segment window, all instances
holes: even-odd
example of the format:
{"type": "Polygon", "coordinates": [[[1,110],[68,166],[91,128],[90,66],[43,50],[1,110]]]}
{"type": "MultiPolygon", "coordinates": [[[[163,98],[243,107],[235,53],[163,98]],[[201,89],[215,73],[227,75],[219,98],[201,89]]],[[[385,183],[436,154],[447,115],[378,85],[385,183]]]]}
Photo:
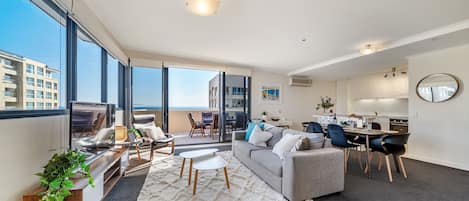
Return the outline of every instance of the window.
{"type": "Polygon", "coordinates": [[[29,73],[30,73],[34,74],[35,70],[35,68],[34,70],[35,66],[31,64],[27,64],[26,72],[29,73]]]}
{"type": "Polygon", "coordinates": [[[46,77],[51,78],[52,78],[52,76],[53,72],[49,70],[46,70],[46,77]]]}
{"type": "Polygon", "coordinates": [[[117,108],[118,100],[118,61],[115,59],[110,55],[108,55],[107,60],[107,102],[110,103],[115,104],[117,108]]]}
{"type": "MultiPolygon", "coordinates": [[[[7,74],[5,74],[3,78],[3,81],[6,83],[17,84],[17,80],[16,82],[17,77],[13,75],[7,74]]],[[[33,86],[34,84],[34,79],[33,81],[33,86]]]]}
{"type": "Polygon", "coordinates": [[[56,99],[58,98],[57,93],[54,93],[54,100],[58,100],[56,99]]]}
{"type": "Polygon", "coordinates": [[[28,86],[35,86],[35,82],[34,78],[28,77],[27,76],[26,81],[28,86]]]}
{"type": "MultiPolygon", "coordinates": [[[[58,108],[64,108],[65,103],[66,51],[66,21],[64,12],[58,12],[58,9],[46,7],[48,4],[41,3],[37,5],[33,2],[40,2],[38,1],[25,1],[27,0],[15,1],[12,0],[8,1],[0,1],[0,27],[2,27],[0,41],[0,58],[4,63],[8,58],[10,65],[23,70],[16,75],[9,75],[5,74],[2,78],[8,82],[16,84],[17,100],[6,102],[0,98],[0,105],[4,105],[15,110],[26,110],[40,109],[40,104],[29,100],[29,97],[42,98],[45,92],[29,90],[36,86],[41,87],[44,83],[43,79],[35,79],[35,76],[42,76],[46,73],[49,81],[57,82],[58,108]],[[56,71],[47,72],[49,68],[56,69],[56,71]]],[[[11,116],[23,115],[21,112],[11,116]]]]}
{"type": "Polygon", "coordinates": [[[5,88],[4,95],[10,97],[16,97],[16,89],[12,88],[5,88]]]}
{"type": "Polygon", "coordinates": [[[51,89],[52,87],[52,83],[50,81],[46,81],[46,87],[47,89],[51,89]]]}
{"type": "Polygon", "coordinates": [[[37,79],[37,85],[36,86],[40,88],[43,88],[44,81],[41,79],[37,79]]]}
{"type": "Polygon", "coordinates": [[[77,101],[97,102],[101,102],[101,48],[96,44],[82,31],[78,30],[77,37],[78,35],[77,42],[77,101]]]}
{"type": "Polygon", "coordinates": [[[26,90],[26,97],[29,98],[35,98],[34,90],[26,90]]]}
{"type": "Polygon", "coordinates": [[[7,65],[11,66],[12,64],[11,60],[5,59],[3,59],[3,63],[6,65],[7,65]]]}
{"type": "Polygon", "coordinates": [[[43,76],[44,74],[44,68],[40,67],[37,67],[37,75],[43,76]]]}
{"type": "Polygon", "coordinates": [[[44,109],[44,103],[40,102],[37,103],[37,108],[35,109],[44,109]]]}
{"type": "Polygon", "coordinates": [[[44,92],[42,91],[37,91],[37,98],[42,99],[44,98],[44,92]]]}
{"type": "Polygon", "coordinates": [[[51,109],[52,107],[52,103],[46,103],[46,107],[44,108],[48,109],[51,109]]]}
{"type": "Polygon", "coordinates": [[[50,92],[46,92],[46,99],[52,99],[52,93],[50,92]]]}
{"type": "Polygon", "coordinates": [[[26,109],[32,109],[30,110],[34,109],[34,102],[26,102],[26,109]]]}
{"type": "Polygon", "coordinates": [[[57,83],[52,84],[54,85],[54,90],[57,90],[58,89],[57,85],[58,87],[57,83]]]}

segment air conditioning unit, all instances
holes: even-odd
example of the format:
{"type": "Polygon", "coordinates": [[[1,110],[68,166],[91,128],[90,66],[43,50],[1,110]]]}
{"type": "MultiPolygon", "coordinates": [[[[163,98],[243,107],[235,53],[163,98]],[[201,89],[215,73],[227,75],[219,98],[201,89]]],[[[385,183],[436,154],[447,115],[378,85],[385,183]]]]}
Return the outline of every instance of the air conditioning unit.
{"type": "Polygon", "coordinates": [[[292,86],[307,87],[311,87],[312,85],[312,79],[308,78],[309,77],[299,76],[292,76],[294,77],[290,77],[289,81],[289,85],[292,86]]]}

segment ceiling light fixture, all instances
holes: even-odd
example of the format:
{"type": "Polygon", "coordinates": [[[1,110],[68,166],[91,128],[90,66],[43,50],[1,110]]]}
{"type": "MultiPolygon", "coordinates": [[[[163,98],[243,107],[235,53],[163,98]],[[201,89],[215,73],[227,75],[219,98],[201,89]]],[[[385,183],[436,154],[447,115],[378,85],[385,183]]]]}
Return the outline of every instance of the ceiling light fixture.
{"type": "Polygon", "coordinates": [[[189,11],[197,15],[202,16],[210,16],[215,14],[220,4],[220,1],[218,0],[186,0],[185,3],[186,6],[189,11]]]}
{"type": "Polygon", "coordinates": [[[364,48],[360,50],[361,53],[365,55],[371,54],[376,52],[376,47],[375,47],[371,44],[367,44],[364,48]]]}

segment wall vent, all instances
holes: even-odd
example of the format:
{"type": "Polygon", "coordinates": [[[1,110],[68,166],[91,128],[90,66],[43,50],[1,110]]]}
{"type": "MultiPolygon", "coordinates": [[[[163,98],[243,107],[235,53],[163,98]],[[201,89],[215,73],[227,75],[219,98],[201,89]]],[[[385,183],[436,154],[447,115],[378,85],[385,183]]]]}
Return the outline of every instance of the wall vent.
{"type": "Polygon", "coordinates": [[[311,87],[312,85],[312,79],[309,78],[304,76],[291,76],[289,80],[289,85],[292,86],[307,87],[311,87]]]}

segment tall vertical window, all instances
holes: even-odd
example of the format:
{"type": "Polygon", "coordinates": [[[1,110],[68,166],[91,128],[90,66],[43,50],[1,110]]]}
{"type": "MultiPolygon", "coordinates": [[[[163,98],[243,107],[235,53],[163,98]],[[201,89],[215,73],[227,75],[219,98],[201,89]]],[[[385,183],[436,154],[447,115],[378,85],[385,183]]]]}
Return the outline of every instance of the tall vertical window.
{"type": "Polygon", "coordinates": [[[77,35],[78,36],[77,43],[77,101],[97,102],[101,102],[101,48],[85,33],[79,29],[77,35]]]}
{"type": "Polygon", "coordinates": [[[115,104],[117,107],[118,101],[118,61],[110,55],[108,55],[107,60],[107,102],[110,103],[115,104]]]}
{"type": "MultiPolygon", "coordinates": [[[[50,75],[50,79],[54,80],[58,85],[58,89],[59,105],[50,109],[64,108],[65,87],[66,63],[65,50],[66,41],[65,14],[57,12],[40,1],[14,0],[5,0],[0,2],[0,25],[1,29],[0,46],[0,59],[4,61],[9,61],[9,66],[13,67],[17,72],[6,77],[15,86],[17,94],[16,99],[0,99],[0,111],[10,108],[15,110],[34,109],[43,109],[36,106],[34,102],[26,101],[27,98],[35,95],[34,92],[28,91],[37,84],[41,85],[40,81],[35,83],[37,76],[42,76],[47,73],[47,69],[54,69],[50,75]]],[[[0,91],[4,91],[4,81],[0,85],[0,91]]]]}
{"type": "Polygon", "coordinates": [[[46,92],[46,99],[52,99],[52,93],[50,92],[46,92]]]}
{"type": "Polygon", "coordinates": [[[40,102],[37,103],[37,108],[35,109],[44,109],[44,103],[40,102]]]}
{"type": "Polygon", "coordinates": [[[47,89],[51,89],[52,87],[52,83],[50,81],[46,81],[46,85],[45,85],[47,89]]]}

